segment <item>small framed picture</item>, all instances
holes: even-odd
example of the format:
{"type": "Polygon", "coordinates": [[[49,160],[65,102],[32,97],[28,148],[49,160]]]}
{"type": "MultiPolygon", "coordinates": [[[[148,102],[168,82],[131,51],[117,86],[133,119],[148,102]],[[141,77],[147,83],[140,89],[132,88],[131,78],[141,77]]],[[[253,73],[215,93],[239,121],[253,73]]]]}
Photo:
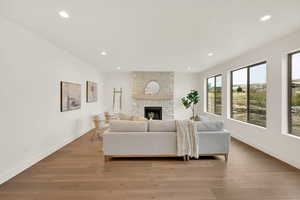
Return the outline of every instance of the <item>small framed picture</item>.
{"type": "Polygon", "coordinates": [[[86,99],[87,103],[96,102],[98,98],[97,97],[97,83],[91,81],[87,81],[86,86],[86,99]]]}

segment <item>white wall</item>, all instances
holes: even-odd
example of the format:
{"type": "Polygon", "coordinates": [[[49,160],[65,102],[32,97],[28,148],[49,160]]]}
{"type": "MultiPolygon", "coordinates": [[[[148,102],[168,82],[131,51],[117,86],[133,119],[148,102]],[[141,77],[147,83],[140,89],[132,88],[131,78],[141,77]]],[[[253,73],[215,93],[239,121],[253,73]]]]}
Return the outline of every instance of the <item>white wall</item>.
{"type": "MultiPolygon", "coordinates": [[[[287,82],[286,63],[287,53],[296,50],[300,48],[300,32],[297,32],[252,51],[245,54],[239,57],[223,63],[205,71],[200,75],[201,79],[200,81],[202,85],[201,90],[201,94],[204,94],[205,79],[209,76],[221,73],[223,74],[223,113],[222,117],[218,117],[208,114],[213,118],[220,118],[224,120],[226,126],[231,132],[233,137],[237,138],[257,148],[282,160],[296,167],[300,168],[300,158],[299,154],[300,144],[300,139],[286,134],[287,132],[286,128],[287,120],[286,112],[287,82]],[[267,128],[263,128],[232,120],[227,117],[230,111],[229,103],[230,99],[229,84],[230,78],[229,71],[248,65],[257,63],[262,61],[267,61],[267,128]]],[[[202,98],[201,105],[201,111],[204,111],[205,103],[202,98]]]]}
{"type": "Polygon", "coordinates": [[[99,83],[99,97],[102,97],[102,83],[101,74],[96,69],[65,52],[59,49],[45,40],[18,25],[12,23],[2,18],[0,18],[0,107],[0,121],[1,125],[0,144],[0,184],[66,144],[72,141],[91,129],[92,126],[90,118],[92,114],[102,111],[102,106],[103,100],[101,99],[96,103],[85,104],[85,81],[90,80],[99,83]],[[82,84],[82,106],[80,110],[60,113],[60,81],[63,80],[82,84]]]}
{"type": "MultiPolygon", "coordinates": [[[[109,73],[105,73],[104,95],[105,109],[107,111],[112,111],[112,92],[114,87],[118,89],[121,87],[123,88],[123,108],[122,112],[131,114],[132,102],[132,76],[130,72],[111,72],[109,73]]],[[[181,103],[181,98],[187,94],[191,89],[199,89],[199,75],[191,73],[175,73],[174,88],[174,115],[176,119],[185,119],[189,118],[192,114],[191,110],[186,110],[181,103]]]]}
{"type": "MultiPolygon", "coordinates": [[[[133,83],[132,80],[132,76],[130,72],[118,72],[112,73],[114,72],[104,73],[104,100],[105,104],[104,110],[107,111],[112,112],[113,110],[113,88],[116,88],[118,91],[121,87],[123,92],[122,97],[122,103],[123,109],[122,107],[122,112],[126,113],[131,114],[132,96],[132,87],[133,83]]],[[[118,101],[118,99],[115,100],[118,101]]]]}
{"type": "MultiPolygon", "coordinates": [[[[175,73],[174,88],[174,115],[175,119],[188,119],[192,116],[192,112],[191,109],[186,110],[184,106],[183,106],[181,102],[181,98],[186,96],[186,94],[191,91],[190,90],[194,89],[199,91],[200,87],[199,76],[197,73],[182,73],[177,72],[175,73]]],[[[200,95],[200,100],[202,97],[202,95],[200,95]]],[[[197,106],[196,108],[196,114],[197,112],[197,106]]]]}

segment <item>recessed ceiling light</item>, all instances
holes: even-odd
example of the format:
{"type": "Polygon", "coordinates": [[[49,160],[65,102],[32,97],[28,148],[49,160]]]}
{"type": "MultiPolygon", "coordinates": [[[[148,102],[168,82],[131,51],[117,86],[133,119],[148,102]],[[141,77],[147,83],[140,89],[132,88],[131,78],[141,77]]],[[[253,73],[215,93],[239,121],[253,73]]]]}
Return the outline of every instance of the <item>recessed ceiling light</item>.
{"type": "Polygon", "coordinates": [[[189,70],[193,69],[191,67],[187,67],[187,70],[191,71],[189,70]]]}
{"type": "Polygon", "coordinates": [[[67,12],[63,10],[64,11],[60,11],[59,14],[62,18],[69,18],[70,17],[68,13],[67,12]]]}
{"type": "Polygon", "coordinates": [[[211,52],[212,53],[208,53],[208,56],[212,56],[215,55],[211,52]]]}
{"type": "Polygon", "coordinates": [[[122,67],[117,67],[117,70],[120,70],[121,68],[122,67]]]}
{"type": "Polygon", "coordinates": [[[107,52],[103,51],[101,53],[102,57],[103,56],[107,55],[107,52]]]}
{"type": "Polygon", "coordinates": [[[261,23],[262,22],[264,22],[269,20],[273,17],[270,15],[266,15],[260,18],[261,23]]]}

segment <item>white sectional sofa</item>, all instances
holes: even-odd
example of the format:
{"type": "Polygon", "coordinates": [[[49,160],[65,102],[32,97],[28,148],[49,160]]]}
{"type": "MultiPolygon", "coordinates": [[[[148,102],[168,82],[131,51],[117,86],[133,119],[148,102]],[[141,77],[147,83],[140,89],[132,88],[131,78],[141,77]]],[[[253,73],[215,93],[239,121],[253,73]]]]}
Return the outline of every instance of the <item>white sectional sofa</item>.
{"type": "MultiPolygon", "coordinates": [[[[175,157],[177,152],[176,135],[176,125],[175,120],[165,121],[158,120],[142,121],[112,120],[111,125],[111,130],[103,135],[103,149],[106,161],[113,157],[168,157],[170,156],[175,157]]],[[[213,155],[215,156],[220,155],[224,155],[227,162],[230,142],[230,133],[223,128],[223,123],[219,121],[201,121],[196,123],[199,136],[199,142],[198,140],[200,155],[204,156],[213,155]]]]}

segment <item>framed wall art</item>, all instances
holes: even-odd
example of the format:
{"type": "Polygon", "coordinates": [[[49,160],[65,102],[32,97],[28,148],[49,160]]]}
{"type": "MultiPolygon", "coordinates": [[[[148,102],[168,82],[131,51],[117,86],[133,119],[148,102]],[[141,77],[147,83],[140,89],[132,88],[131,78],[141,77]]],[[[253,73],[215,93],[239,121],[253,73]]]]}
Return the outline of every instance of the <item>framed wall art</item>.
{"type": "Polygon", "coordinates": [[[97,100],[97,83],[91,81],[87,81],[86,86],[86,99],[87,103],[96,102],[97,100]]]}
{"type": "Polygon", "coordinates": [[[76,110],[81,108],[81,86],[80,84],[62,81],[61,82],[61,112],[76,110]]]}

